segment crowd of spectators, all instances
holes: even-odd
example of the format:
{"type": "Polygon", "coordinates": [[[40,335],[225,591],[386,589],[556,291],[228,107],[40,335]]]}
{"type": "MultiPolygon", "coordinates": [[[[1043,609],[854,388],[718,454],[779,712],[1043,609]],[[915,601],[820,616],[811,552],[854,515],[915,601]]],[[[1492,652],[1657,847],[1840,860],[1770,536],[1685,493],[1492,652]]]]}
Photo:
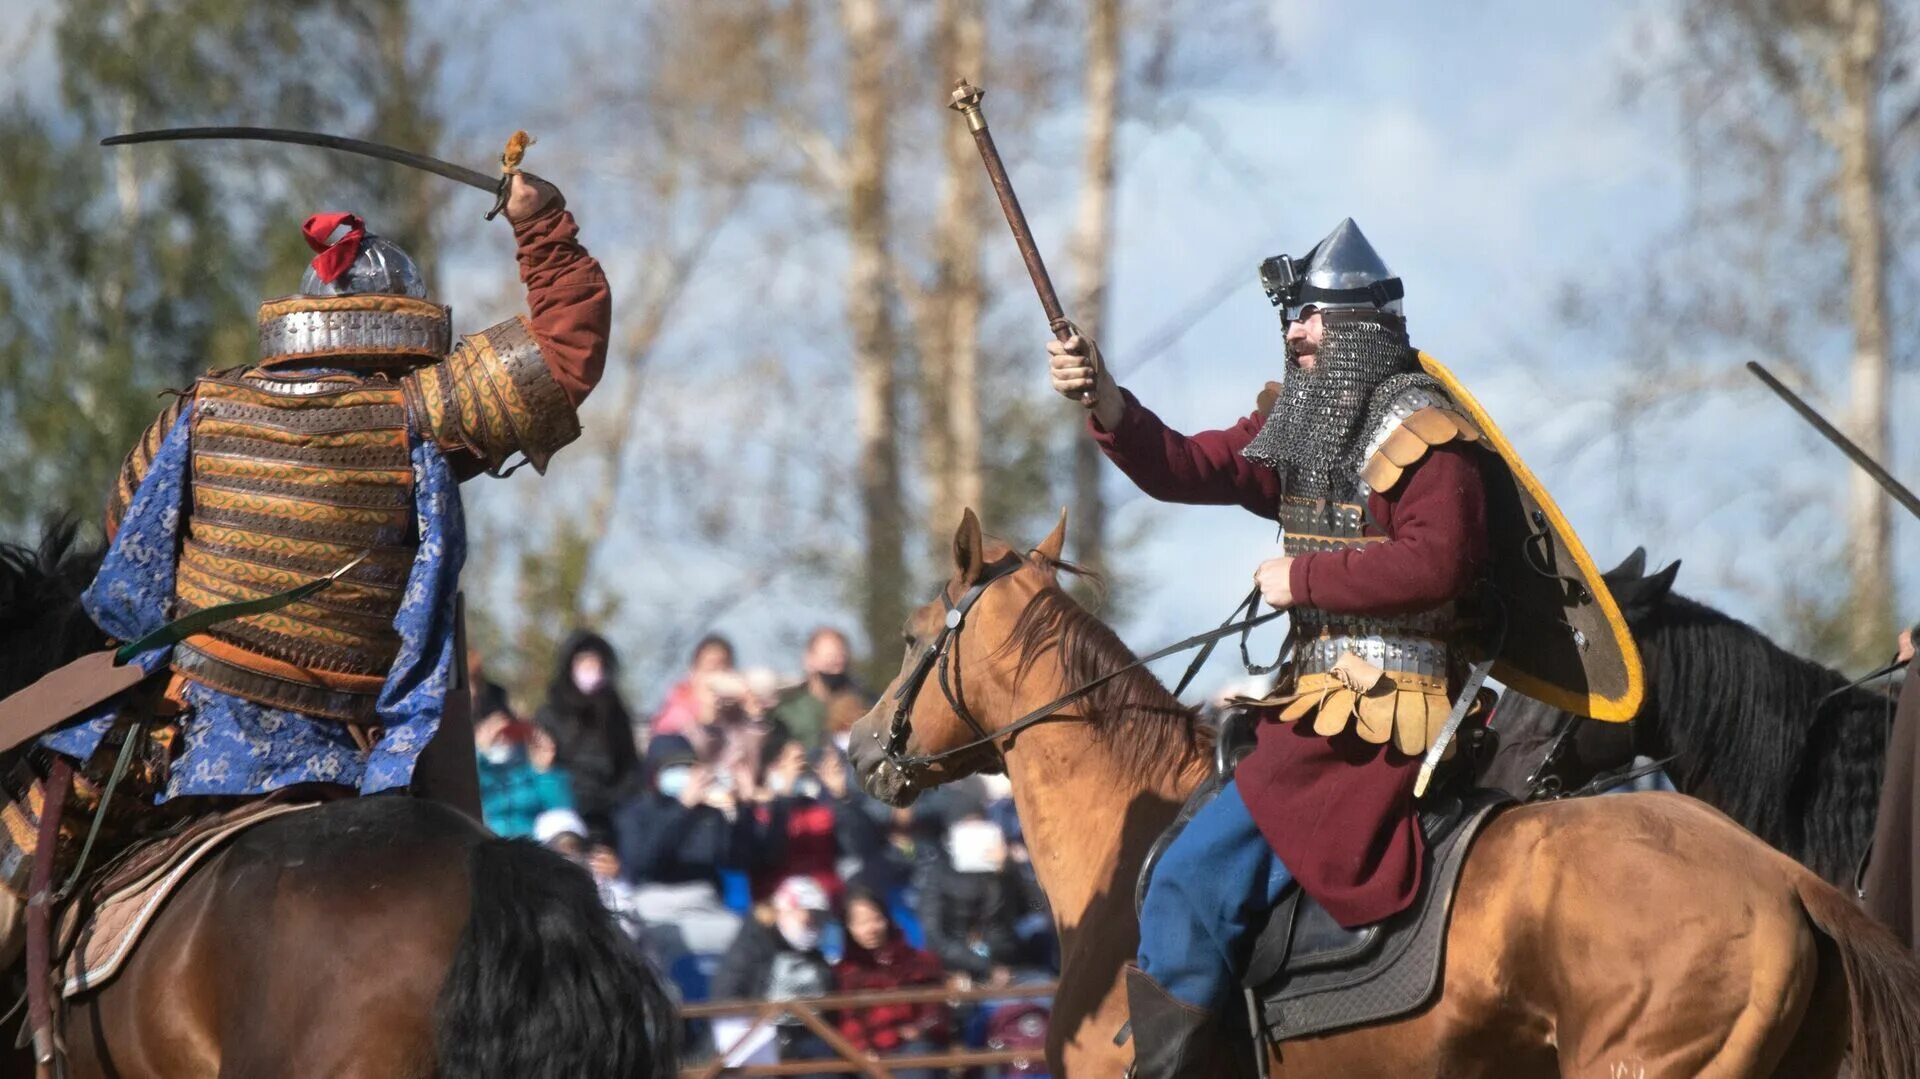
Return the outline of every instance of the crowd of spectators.
{"type": "MultiPolygon", "coordinates": [[[[848,731],[873,702],[853,677],[850,643],[840,631],[824,627],[811,634],[790,678],[769,667],[740,668],[732,643],[717,635],[702,638],[651,714],[630,709],[622,693],[619,657],[606,639],[584,630],[567,639],[530,723],[474,659],[476,749],[486,823],[501,835],[530,837],[574,859],[591,873],[607,906],[675,983],[684,999],[780,1000],[844,991],[937,986],[993,988],[1052,977],[1056,954],[1050,918],[1028,862],[1005,778],[980,777],[930,791],[910,809],[890,809],[861,792],[843,755],[848,731]]],[[[840,1036],[861,1051],[894,1055],[985,1043],[996,1018],[991,1007],[956,1013],[944,1004],[875,1006],[832,1017],[840,1036]]],[[[816,1033],[792,1021],[775,1025],[736,1051],[733,1061],[832,1058],[835,1054],[816,1033]]],[[[718,1022],[705,1035],[722,1048],[733,1046],[745,1027],[718,1022]]],[[[1026,1028],[1034,1041],[1044,1033],[1030,1016],[1026,1028]]]]}

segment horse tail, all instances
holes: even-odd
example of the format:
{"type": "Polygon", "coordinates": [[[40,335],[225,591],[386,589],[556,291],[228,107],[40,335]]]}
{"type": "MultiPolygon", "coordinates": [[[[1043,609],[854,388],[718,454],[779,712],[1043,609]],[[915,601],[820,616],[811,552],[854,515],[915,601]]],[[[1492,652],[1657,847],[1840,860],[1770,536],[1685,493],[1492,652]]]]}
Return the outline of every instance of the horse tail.
{"type": "Polygon", "coordinates": [[[476,843],[470,854],[470,913],[437,1005],[438,1074],[446,1079],[630,1079],[671,1079],[677,1071],[677,1020],[660,976],[612,919],[588,874],[559,855],[525,840],[489,839],[476,843]]]}
{"type": "Polygon", "coordinates": [[[1840,892],[1808,872],[1797,887],[1802,906],[1815,927],[1832,941],[1840,955],[1850,1003],[1852,1075],[1860,1077],[1920,1077],[1920,961],[1893,935],[1840,892]]]}

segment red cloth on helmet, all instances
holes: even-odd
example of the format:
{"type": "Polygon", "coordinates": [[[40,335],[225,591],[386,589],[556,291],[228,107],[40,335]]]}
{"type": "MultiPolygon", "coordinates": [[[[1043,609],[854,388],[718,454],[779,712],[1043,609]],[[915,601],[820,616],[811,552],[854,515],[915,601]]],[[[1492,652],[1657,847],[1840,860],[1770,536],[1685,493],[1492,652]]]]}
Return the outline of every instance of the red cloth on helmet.
{"type": "Polygon", "coordinates": [[[310,248],[319,253],[311,262],[320,280],[330,284],[346,273],[356,258],[366,233],[363,220],[358,216],[348,212],[314,213],[303,224],[303,234],[310,248]],[[329,237],[343,224],[349,230],[336,241],[329,242],[329,237]]]}
{"type": "MultiPolygon", "coordinates": [[[[1241,795],[1259,829],[1298,882],[1344,926],[1363,926],[1407,909],[1417,894],[1426,853],[1411,792],[1420,759],[1363,741],[1351,729],[1331,738],[1317,736],[1306,723],[1261,723],[1257,746],[1236,771],[1241,795]]],[[[1476,447],[1452,443],[1434,448],[1405,474],[1392,492],[1370,494],[1368,534],[1389,537],[1362,550],[1301,554],[1290,568],[1295,601],[1338,613],[1367,614],[1418,611],[1466,594],[1487,564],[1486,490],[1476,447]]],[[[1108,457],[1146,493],[1161,501],[1239,505],[1269,520],[1277,516],[1281,484],[1276,472],[1239,455],[1265,422],[1257,411],[1231,428],[1186,435],[1173,430],[1128,393],[1126,413],[1112,433],[1088,420],[1093,436],[1108,457]]]]}

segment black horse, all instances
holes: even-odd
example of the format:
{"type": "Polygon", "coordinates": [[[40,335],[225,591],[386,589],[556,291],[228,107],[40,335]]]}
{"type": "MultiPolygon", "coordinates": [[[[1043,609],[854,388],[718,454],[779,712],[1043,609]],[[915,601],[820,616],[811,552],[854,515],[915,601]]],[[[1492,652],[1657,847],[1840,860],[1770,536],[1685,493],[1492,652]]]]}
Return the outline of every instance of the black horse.
{"type": "MultiPolygon", "coordinates": [[[[1543,777],[1550,790],[1571,791],[1639,756],[1671,760],[1666,769],[1678,788],[1716,806],[1767,842],[1844,888],[1848,886],[1872,835],[1890,717],[1891,698],[1879,691],[1847,688],[1847,676],[1786,651],[1743,622],[1671,591],[1679,562],[1648,576],[1643,548],[1605,576],[1641,649],[1647,672],[1647,697],[1635,722],[1624,725],[1579,721],[1559,744],[1543,777]]],[[[1500,746],[1481,781],[1520,794],[1570,717],[1564,712],[1509,690],[1491,721],[1500,746]]]]}
{"type": "MultiPolygon", "coordinates": [[[[264,823],[246,832],[200,866],[156,917],[139,948],[115,980],[70,1002],[63,1030],[73,1075],[435,1075],[445,1077],[671,1077],[676,1071],[676,1021],[662,981],[607,914],[587,873],[563,858],[529,842],[501,840],[453,809],[409,796],[344,799],[264,823]]],[[[76,548],[72,525],[60,525],[35,550],[0,544],[0,696],[106,642],[78,605],[98,566],[102,552],[76,548]]],[[[22,1055],[0,1062],[0,1073],[30,1074],[32,1065],[22,1055]]]]}

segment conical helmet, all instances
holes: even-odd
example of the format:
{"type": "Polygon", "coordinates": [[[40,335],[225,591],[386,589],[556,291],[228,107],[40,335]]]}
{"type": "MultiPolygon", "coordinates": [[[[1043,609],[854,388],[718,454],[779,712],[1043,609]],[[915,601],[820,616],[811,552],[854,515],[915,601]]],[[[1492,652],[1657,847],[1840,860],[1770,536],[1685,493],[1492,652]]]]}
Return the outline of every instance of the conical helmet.
{"type": "Polygon", "coordinates": [[[371,294],[400,295],[423,299],[428,295],[423,275],[414,259],[395,242],[369,232],[360,239],[358,249],[346,271],[331,281],[324,280],[316,266],[310,264],[304,273],[300,288],[301,295],[320,297],[371,294]]]}
{"type": "Polygon", "coordinates": [[[1369,309],[1396,315],[1402,314],[1403,284],[1390,270],[1352,219],[1346,218],[1299,261],[1286,254],[1267,259],[1261,265],[1260,275],[1264,290],[1288,323],[1300,318],[1304,309],[1369,309]]]}

